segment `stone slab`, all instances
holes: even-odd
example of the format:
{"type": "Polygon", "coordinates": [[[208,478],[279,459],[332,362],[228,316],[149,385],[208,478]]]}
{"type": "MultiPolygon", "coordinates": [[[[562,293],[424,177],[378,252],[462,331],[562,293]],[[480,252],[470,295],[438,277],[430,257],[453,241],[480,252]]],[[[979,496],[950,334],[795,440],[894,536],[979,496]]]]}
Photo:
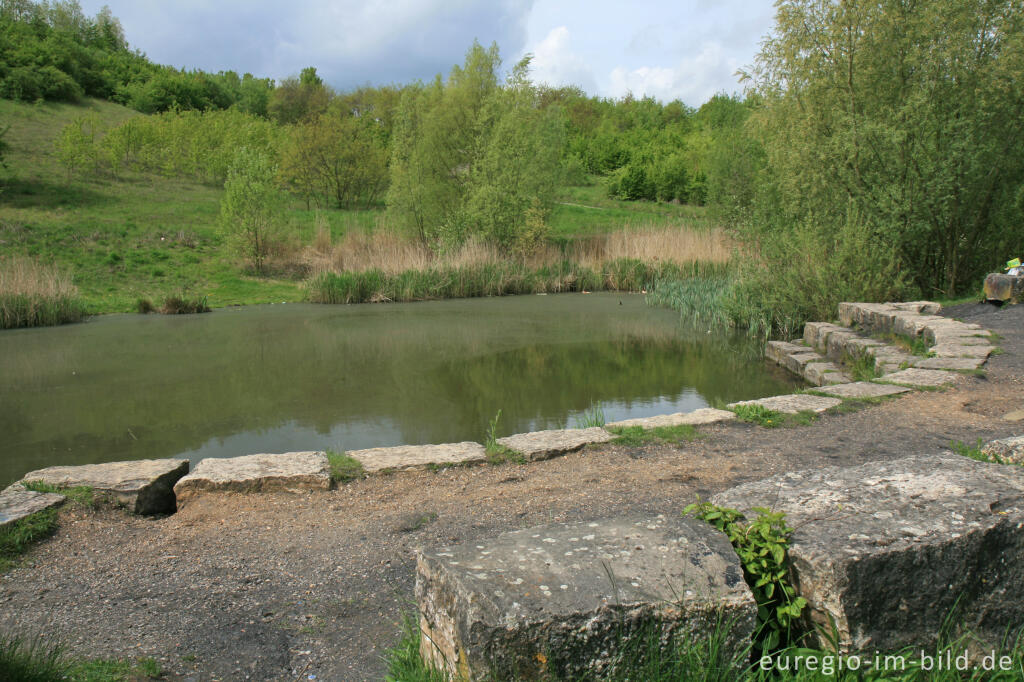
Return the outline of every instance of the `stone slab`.
{"type": "Polygon", "coordinates": [[[821,350],[826,350],[828,336],[835,331],[848,332],[853,333],[851,329],[826,322],[807,322],[804,328],[804,341],[809,347],[821,350]]]}
{"type": "Polygon", "coordinates": [[[180,479],[174,487],[179,505],[197,495],[212,492],[234,492],[245,493],[283,491],[294,492],[329,489],[331,484],[329,463],[324,452],[294,452],[281,454],[258,454],[229,458],[209,458],[201,460],[192,472],[180,479]]]}
{"type": "Polygon", "coordinates": [[[0,492],[0,529],[33,514],[62,504],[65,500],[65,496],[54,493],[42,493],[28,490],[19,483],[15,483],[0,492]]]}
{"type": "Polygon", "coordinates": [[[436,465],[447,465],[486,461],[486,451],[483,445],[473,442],[459,442],[446,444],[374,448],[347,452],[346,454],[358,460],[366,472],[371,473],[387,470],[398,470],[436,465]]]}
{"type": "Polygon", "coordinates": [[[783,359],[782,366],[791,372],[798,375],[802,375],[804,369],[808,364],[825,362],[825,358],[816,352],[803,348],[802,352],[786,355],[783,359]]]}
{"type": "Polygon", "coordinates": [[[599,426],[582,429],[551,430],[518,434],[497,439],[498,443],[518,452],[531,461],[546,459],[569,452],[577,450],[588,444],[606,442],[617,437],[599,426]]]}
{"type": "Polygon", "coordinates": [[[883,375],[878,381],[906,386],[921,387],[937,387],[954,383],[957,379],[957,374],[948,371],[929,369],[910,368],[883,375]]]}
{"type": "Polygon", "coordinates": [[[933,347],[940,345],[977,346],[990,346],[991,342],[988,333],[979,335],[977,332],[957,333],[949,333],[941,332],[937,335],[933,335],[932,338],[933,347]]]}
{"type": "Polygon", "coordinates": [[[711,424],[735,419],[735,414],[730,411],[711,408],[703,408],[687,413],[678,413],[641,418],[629,419],[605,424],[605,428],[625,428],[637,426],[647,429],[685,425],[698,425],[711,424]]]}
{"type": "Polygon", "coordinates": [[[943,343],[929,347],[929,351],[937,357],[972,358],[980,358],[985,359],[989,357],[992,351],[992,347],[988,343],[982,344],[977,344],[963,345],[956,343],[943,343]]]}
{"type": "Polygon", "coordinates": [[[995,456],[1004,462],[1020,465],[1024,465],[1024,436],[1013,437],[995,440],[989,442],[982,447],[982,452],[986,454],[995,456]]]}
{"type": "Polygon", "coordinates": [[[724,658],[749,646],[757,609],[736,556],[724,534],[699,521],[674,514],[651,517],[629,517],[543,526],[504,533],[494,539],[418,552],[415,592],[421,616],[421,655],[454,679],[606,679],[617,647],[635,640],[646,626],[666,639],[707,633],[719,616],[731,624],[724,658]]]}
{"type": "Polygon", "coordinates": [[[149,459],[73,466],[54,466],[30,472],[23,477],[23,481],[39,481],[60,488],[84,486],[92,488],[94,493],[109,496],[136,514],[172,513],[176,510],[175,483],[188,473],[190,464],[187,459],[149,459]]]}
{"type": "Polygon", "coordinates": [[[911,391],[909,387],[890,385],[862,381],[819,388],[819,392],[842,398],[875,398],[903,393],[911,391]]]}
{"type": "Polygon", "coordinates": [[[928,358],[920,358],[916,359],[912,362],[912,366],[916,368],[942,370],[972,370],[980,368],[985,362],[985,358],[957,357],[932,357],[928,358]]]}
{"type": "MultiPolygon", "coordinates": [[[[954,621],[996,647],[1008,630],[1014,632],[1024,621],[1024,468],[979,462],[950,453],[867,463],[856,467],[794,472],[734,488],[712,498],[713,503],[745,511],[764,505],[785,513],[787,524],[793,528],[789,550],[793,583],[799,594],[809,601],[808,622],[828,633],[830,617],[836,624],[839,645],[843,651],[896,651],[906,646],[932,651],[941,627],[955,605],[960,609],[954,621]]],[[[809,644],[830,648],[821,631],[809,644]]]]}
{"type": "Polygon", "coordinates": [[[928,315],[933,315],[938,314],[941,310],[941,304],[928,301],[915,301],[913,302],[895,302],[888,304],[898,310],[928,315]]]}
{"type": "Polygon", "coordinates": [[[820,386],[845,383],[850,381],[849,377],[836,364],[829,362],[813,362],[807,364],[803,370],[802,375],[807,381],[816,386],[820,386]]]}
{"type": "Polygon", "coordinates": [[[1002,415],[1001,419],[1014,422],[1019,421],[1024,421],[1024,410],[1015,410],[1002,415]]]}
{"type": "Polygon", "coordinates": [[[765,351],[766,357],[780,364],[783,364],[785,357],[792,354],[808,352],[814,350],[805,346],[783,341],[770,341],[766,344],[765,351]]]}
{"type": "Polygon", "coordinates": [[[760,405],[767,409],[777,412],[789,414],[794,414],[804,411],[811,411],[819,413],[841,404],[842,399],[803,394],[776,396],[754,400],[742,401],[727,405],[730,409],[743,405],[760,405]]]}

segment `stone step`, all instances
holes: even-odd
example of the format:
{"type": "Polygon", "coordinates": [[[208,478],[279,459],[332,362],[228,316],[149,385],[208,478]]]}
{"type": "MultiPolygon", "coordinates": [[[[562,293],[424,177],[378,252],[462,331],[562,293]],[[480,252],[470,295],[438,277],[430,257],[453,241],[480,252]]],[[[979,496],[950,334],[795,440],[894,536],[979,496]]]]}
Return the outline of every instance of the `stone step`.
{"type": "Polygon", "coordinates": [[[842,399],[805,394],[793,394],[789,395],[774,396],[755,400],[742,401],[729,404],[727,407],[734,408],[745,405],[758,405],[773,411],[788,414],[794,414],[806,411],[812,411],[818,413],[823,412],[842,403],[842,399]]]}
{"type": "Polygon", "coordinates": [[[820,388],[818,392],[841,398],[876,398],[909,392],[913,389],[908,387],[861,381],[852,383],[841,384],[820,388]]]}
{"type": "Polygon", "coordinates": [[[497,443],[513,450],[523,455],[529,461],[546,459],[577,450],[588,444],[606,442],[617,437],[599,426],[581,429],[550,430],[518,434],[497,439],[497,443]]]}
{"type": "Polygon", "coordinates": [[[951,370],[973,370],[978,369],[986,362],[985,358],[955,357],[929,357],[927,358],[916,358],[910,363],[912,367],[926,369],[951,370]]]}
{"type": "Polygon", "coordinates": [[[676,513],[654,517],[629,517],[543,526],[504,533],[492,539],[418,552],[415,594],[420,612],[421,656],[453,679],[604,679],[614,672],[608,667],[620,647],[638,647],[642,651],[655,642],[637,639],[652,636],[704,639],[720,621],[729,624],[721,660],[727,661],[749,648],[758,607],[743,577],[743,570],[726,536],[707,524],[676,513]]]}
{"type": "Polygon", "coordinates": [[[809,347],[801,344],[779,341],[769,341],[766,346],[765,356],[774,361],[791,372],[802,377],[813,385],[818,386],[848,382],[849,378],[842,371],[839,367],[809,347]]]}
{"type": "Polygon", "coordinates": [[[331,487],[330,468],[326,455],[322,452],[294,452],[281,454],[258,454],[227,458],[209,458],[201,460],[192,472],[182,478],[175,484],[174,489],[179,506],[194,497],[205,493],[218,492],[231,492],[244,493],[277,491],[300,492],[312,490],[327,490],[331,487]]]}
{"type": "Polygon", "coordinates": [[[23,477],[24,482],[38,481],[58,488],[91,487],[96,494],[109,496],[134,513],[143,514],[173,513],[176,509],[174,486],[189,470],[189,459],[150,459],[74,466],[54,466],[30,472],[23,477]]]}
{"type": "Polygon", "coordinates": [[[486,451],[483,445],[473,442],[454,443],[429,445],[386,447],[351,451],[345,453],[359,462],[367,473],[373,473],[385,470],[399,470],[415,468],[422,468],[433,465],[452,465],[486,461],[486,451]]]}
{"type": "Polygon", "coordinates": [[[3,528],[33,514],[62,504],[66,500],[63,495],[52,493],[42,493],[28,490],[18,482],[0,491],[0,528],[3,528]]]}
{"type": "Polygon", "coordinates": [[[730,411],[711,408],[703,408],[687,413],[678,413],[641,418],[629,419],[604,424],[606,429],[615,428],[627,428],[637,426],[647,429],[685,425],[700,425],[711,424],[735,419],[735,414],[730,411]]]}
{"type": "Polygon", "coordinates": [[[870,463],[854,467],[793,472],[734,488],[711,498],[716,504],[748,512],[761,506],[785,513],[787,525],[793,528],[788,550],[797,593],[808,601],[807,628],[812,638],[807,646],[832,650],[830,623],[835,623],[840,651],[896,651],[908,646],[933,651],[945,621],[955,606],[957,626],[983,640],[982,650],[998,647],[1004,636],[1024,623],[1024,492],[1024,468],[979,462],[950,453],[870,463]]]}
{"type": "Polygon", "coordinates": [[[906,386],[919,387],[938,387],[948,385],[956,382],[959,375],[950,371],[915,368],[909,368],[884,375],[877,380],[881,382],[889,383],[906,386]]]}

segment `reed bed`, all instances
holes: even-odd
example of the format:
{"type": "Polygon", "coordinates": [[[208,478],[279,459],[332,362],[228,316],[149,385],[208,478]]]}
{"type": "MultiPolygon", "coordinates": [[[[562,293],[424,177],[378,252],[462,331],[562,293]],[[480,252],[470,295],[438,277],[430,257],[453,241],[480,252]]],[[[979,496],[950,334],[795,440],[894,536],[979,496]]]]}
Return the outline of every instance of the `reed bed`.
{"type": "Polygon", "coordinates": [[[721,229],[698,231],[677,228],[643,227],[556,244],[546,244],[532,254],[511,254],[475,239],[448,253],[435,253],[425,245],[385,228],[369,232],[353,229],[335,244],[326,229],[320,229],[303,256],[313,276],[306,282],[310,301],[324,303],[389,302],[504,295],[590,291],[646,291],[660,281],[726,277],[733,245],[721,229]]]}
{"type": "Polygon", "coordinates": [[[42,264],[30,258],[19,256],[0,257],[0,328],[12,328],[54,325],[79,321],[87,315],[85,305],[78,297],[78,290],[72,282],[70,275],[55,265],[42,264]]]}

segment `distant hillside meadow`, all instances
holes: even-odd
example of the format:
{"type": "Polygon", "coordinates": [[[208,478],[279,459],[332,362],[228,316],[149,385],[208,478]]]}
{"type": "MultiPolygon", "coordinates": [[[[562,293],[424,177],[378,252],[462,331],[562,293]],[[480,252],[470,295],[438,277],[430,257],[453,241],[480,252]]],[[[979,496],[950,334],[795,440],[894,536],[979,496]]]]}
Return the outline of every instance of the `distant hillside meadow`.
{"type": "Polygon", "coordinates": [[[1024,243],[1023,12],[1019,3],[945,0],[920,4],[790,0],[779,3],[775,27],[746,75],[744,96],[718,95],[697,108],[645,98],[601,99],[573,87],[553,88],[531,83],[528,59],[503,66],[497,46],[470,45],[463,63],[431,81],[335,92],[310,67],[282,82],[229,71],[210,73],[160,66],[133,49],[109,9],[87,18],[76,2],[0,2],[0,179],[0,326],[21,326],[79,319],[82,314],[132,310],[178,312],[235,304],[290,301],[364,302],[603,288],[643,290],[693,320],[785,335],[811,317],[827,318],[839,300],[967,297],[1024,243]],[[56,307],[42,302],[56,290],[68,303],[56,307]]]}

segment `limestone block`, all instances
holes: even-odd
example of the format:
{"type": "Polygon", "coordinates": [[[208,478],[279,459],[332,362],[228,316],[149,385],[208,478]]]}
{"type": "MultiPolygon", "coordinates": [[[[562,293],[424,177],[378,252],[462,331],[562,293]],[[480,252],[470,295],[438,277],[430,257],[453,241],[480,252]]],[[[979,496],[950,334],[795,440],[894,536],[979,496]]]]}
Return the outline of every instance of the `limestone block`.
{"type": "Polygon", "coordinates": [[[173,513],[176,509],[174,486],[189,470],[189,461],[185,459],[149,459],[73,466],[54,466],[31,472],[22,477],[24,482],[39,481],[62,489],[88,485],[97,494],[109,496],[134,513],[141,514],[173,513]]]}
{"type": "MultiPolygon", "coordinates": [[[[907,646],[932,651],[943,623],[956,603],[960,610],[954,621],[996,646],[1008,630],[1014,632],[1024,621],[1024,468],[979,462],[950,453],[869,463],[851,468],[831,468],[787,474],[734,488],[712,498],[713,503],[746,511],[766,504],[786,514],[787,523],[796,529],[791,536],[789,552],[793,582],[799,594],[809,601],[808,623],[828,630],[830,619],[836,623],[839,646],[845,651],[895,651],[907,646]]],[[[810,644],[828,649],[828,642],[819,633],[810,644]]]]}
{"type": "Polygon", "coordinates": [[[948,370],[972,370],[980,368],[985,362],[985,358],[957,357],[932,357],[930,358],[918,358],[912,362],[912,366],[916,368],[948,370]]]}
{"type": "Polygon", "coordinates": [[[605,424],[605,428],[626,428],[636,426],[640,426],[645,429],[686,425],[696,425],[711,424],[735,419],[735,414],[730,411],[711,408],[702,408],[688,413],[678,413],[641,418],[629,419],[605,424]]]}
{"type": "Polygon", "coordinates": [[[258,454],[229,458],[209,458],[201,460],[192,472],[180,479],[174,487],[179,505],[196,495],[212,492],[235,492],[242,493],[284,491],[293,492],[329,489],[331,484],[328,460],[324,452],[294,452],[281,454],[258,454]]]}
{"type": "Polygon", "coordinates": [[[810,348],[792,343],[781,341],[769,341],[766,345],[765,352],[765,356],[779,364],[784,364],[785,358],[789,355],[798,353],[811,352],[810,348]]]}
{"type": "Polygon", "coordinates": [[[811,411],[819,413],[841,404],[841,399],[805,394],[775,396],[755,400],[741,401],[727,405],[730,409],[743,405],[759,405],[767,409],[777,412],[789,414],[794,414],[804,411],[811,411]]]}
{"type": "Polygon", "coordinates": [[[707,524],[676,514],[655,517],[630,517],[536,527],[504,533],[489,541],[418,552],[415,592],[421,616],[421,655],[455,679],[578,679],[604,679],[609,673],[617,648],[653,634],[666,639],[707,634],[719,617],[732,624],[726,644],[726,657],[749,646],[757,611],[737,558],[725,536],[707,524]]]}
{"type": "Polygon", "coordinates": [[[429,465],[444,465],[459,464],[486,460],[486,452],[483,445],[473,442],[462,442],[434,445],[403,446],[367,449],[347,452],[346,454],[360,462],[365,472],[372,473],[387,469],[396,470],[425,467],[429,465]]]}
{"type": "Polygon", "coordinates": [[[955,383],[958,375],[949,371],[929,369],[909,368],[882,376],[878,381],[895,384],[918,387],[937,387],[949,384],[955,383]]]}
{"type": "Polygon", "coordinates": [[[985,345],[974,344],[968,345],[963,345],[956,343],[945,343],[932,346],[929,350],[937,357],[955,357],[978,358],[987,359],[992,351],[992,347],[986,343],[985,345]]]}
{"type": "Polygon", "coordinates": [[[906,387],[861,381],[852,383],[846,383],[820,388],[819,392],[842,398],[875,398],[908,392],[913,389],[906,387]]]}
{"type": "Polygon", "coordinates": [[[803,376],[807,381],[816,386],[820,386],[845,383],[849,381],[849,377],[843,373],[840,367],[830,362],[812,362],[805,366],[803,372],[803,376]]]}
{"type": "Polygon", "coordinates": [[[0,529],[37,512],[62,504],[66,500],[63,495],[52,493],[43,493],[27,490],[18,482],[0,492],[0,529]]]}
{"type": "Polygon", "coordinates": [[[606,442],[617,437],[599,427],[591,427],[583,429],[552,430],[519,434],[497,439],[498,443],[522,454],[529,460],[541,460],[577,450],[588,444],[606,442]]]}

